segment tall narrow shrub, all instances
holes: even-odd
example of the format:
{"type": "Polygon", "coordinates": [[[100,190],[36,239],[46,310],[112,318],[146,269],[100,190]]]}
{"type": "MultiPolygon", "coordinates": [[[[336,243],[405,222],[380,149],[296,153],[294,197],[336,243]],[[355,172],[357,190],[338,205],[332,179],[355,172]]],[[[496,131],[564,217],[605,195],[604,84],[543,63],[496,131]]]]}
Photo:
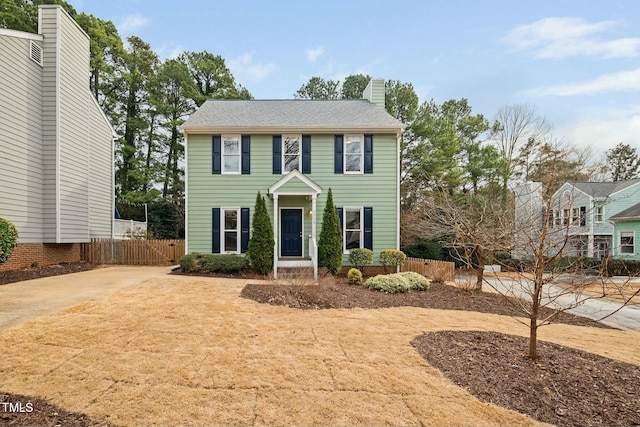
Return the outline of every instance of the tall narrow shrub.
{"type": "Polygon", "coordinates": [[[258,191],[252,221],[252,235],[248,244],[247,253],[252,269],[261,274],[267,274],[273,269],[274,251],[275,240],[274,239],[274,233],[263,196],[258,191]]]}
{"type": "Polygon", "coordinates": [[[318,245],[318,263],[319,267],[326,267],[331,273],[336,274],[342,265],[342,253],[343,247],[342,236],[342,232],[340,223],[336,208],[333,202],[332,190],[329,188],[327,197],[327,201],[324,209],[321,230],[318,245]]]}
{"type": "Polygon", "coordinates": [[[16,227],[12,223],[7,220],[0,218],[0,265],[6,262],[17,245],[18,234],[16,227]]]}

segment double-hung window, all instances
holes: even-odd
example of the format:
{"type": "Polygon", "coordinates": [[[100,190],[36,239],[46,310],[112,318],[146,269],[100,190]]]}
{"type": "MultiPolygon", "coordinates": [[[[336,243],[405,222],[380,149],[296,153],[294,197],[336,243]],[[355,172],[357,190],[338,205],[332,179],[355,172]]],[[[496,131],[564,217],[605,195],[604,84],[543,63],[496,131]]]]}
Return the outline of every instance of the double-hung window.
{"type": "Polygon", "coordinates": [[[283,173],[287,173],[293,170],[301,170],[301,156],[302,152],[301,135],[282,135],[282,146],[283,144],[282,155],[283,173]]]}
{"type": "Polygon", "coordinates": [[[240,253],[239,243],[240,244],[239,208],[222,208],[222,224],[223,241],[222,239],[223,247],[223,252],[230,253],[240,253]]]}
{"type": "Polygon", "coordinates": [[[351,249],[364,247],[362,246],[363,239],[363,231],[362,208],[350,208],[346,207],[344,210],[344,234],[343,239],[345,252],[347,252],[351,249]]]}
{"type": "Polygon", "coordinates": [[[634,254],[634,248],[635,244],[634,243],[635,237],[633,231],[621,231],[620,234],[619,249],[621,254],[634,254]]]}
{"type": "Polygon", "coordinates": [[[364,140],[363,135],[345,135],[344,146],[344,173],[350,173],[359,174],[363,173],[364,140]]]}
{"type": "Polygon", "coordinates": [[[575,226],[579,225],[579,208],[572,208],[571,225],[575,226]]]}
{"type": "Polygon", "coordinates": [[[605,214],[604,209],[605,209],[604,205],[600,204],[596,204],[594,208],[595,211],[594,216],[594,221],[598,223],[600,223],[604,222],[605,214]]]}
{"type": "Polygon", "coordinates": [[[222,164],[223,166],[222,173],[227,174],[241,174],[241,157],[240,136],[238,135],[231,136],[227,135],[222,135],[222,164]]]}

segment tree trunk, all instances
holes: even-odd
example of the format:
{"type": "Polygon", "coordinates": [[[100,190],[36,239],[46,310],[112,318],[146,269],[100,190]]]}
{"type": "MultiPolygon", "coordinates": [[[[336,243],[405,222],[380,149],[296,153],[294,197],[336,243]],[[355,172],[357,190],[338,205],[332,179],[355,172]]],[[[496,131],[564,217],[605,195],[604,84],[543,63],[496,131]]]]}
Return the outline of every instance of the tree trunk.
{"type": "Polygon", "coordinates": [[[537,327],[538,329],[537,321],[537,311],[534,315],[533,312],[530,319],[530,328],[529,347],[529,351],[528,355],[530,359],[535,360],[537,357],[537,327]]]}
{"type": "Polygon", "coordinates": [[[483,282],[484,264],[479,263],[477,270],[477,278],[475,291],[481,292],[483,287],[483,282]]]}

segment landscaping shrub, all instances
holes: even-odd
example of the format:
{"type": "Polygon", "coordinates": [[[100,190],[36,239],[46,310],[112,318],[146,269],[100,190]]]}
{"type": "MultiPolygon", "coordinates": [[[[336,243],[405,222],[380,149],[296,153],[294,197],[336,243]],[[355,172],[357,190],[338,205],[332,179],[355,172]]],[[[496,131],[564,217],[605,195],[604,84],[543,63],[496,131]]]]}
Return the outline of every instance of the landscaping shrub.
{"type": "Polygon", "coordinates": [[[203,256],[200,262],[202,272],[209,272],[214,273],[218,272],[223,273],[236,273],[248,268],[248,259],[242,256],[235,254],[208,254],[203,256]]]}
{"type": "Polygon", "coordinates": [[[422,291],[429,289],[430,285],[430,281],[417,273],[411,272],[403,272],[384,275],[378,275],[368,279],[365,283],[365,287],[374,290],[390,293],[397,293],[411,291],[413,290],[422,291]]]}
{"type": "Polygon", "coordinates": [[[347,277],[349,285],[350,284],[354,285],[358,285],[362,284],[363,277],[361,271],[356,268],[351,268],[348,272],[347,277]]]}
{"type": "Polygon", "coordinates": [[[16,227],[12,223],[7,220],[0,218],[0,265],[5,263],[9,258],[11,254],[17,245],[18,233],[16,227]]]}
{"type": "Polygon", "coordinates": [[[273,269],[274,251],[275,240],[274,239],[274,233],[263,196],[258,191],[252,222],[252,235],[248,245],[247,253],[252,269],[261,274],[267,274],[273,269]]]}
{"type": "Polygon", "coordinates": [[[605,274],[610,277],[613,276],[640,276],[640,261],[630,260],[608,259],[606,262],[605,274]]]}
{"type": "Polygon", "coordinates": [[[430,289],[430,280],[418,273],[409,271],[405,272],[398,273],[408,281],[409,285],[409,290],[413,290],[422,291],[430,289]]]}
{"type": "Polygon", "coordinates": [[[373,251],[367,248],[355,248],[350,250],[349,259],[352,265],[356,266],[359,270],[363,270],[364,266],[371,264],[373,261],[373,251]]]}
{"type": "Polygon", "coordinates": [[[203,255],[199,253],[191,253],[187,254],[180,258],[180,261],[179,261],[182,272],[194,272],[199,270],[199,265],[198,261],[203,255]]]}
{"type": "Polygon", "coordinates": [[[327,201],[324,209],[321,230],[318,243],[318,266],[327,268],[334,276],[339,270],[342,263],[342,257],[343,247],[341,226],[337,212],[333,202],[332,191],[329,187],[327,201]]]}
{"type": "Polygon", "coordinates": [[[383,265],[386,272],[397,270],[397,267],[401,266],[403,262],[406,258],[406,255],[402,251],[394,249],[384,249],[380,254],[380,261],[383,265]]]}

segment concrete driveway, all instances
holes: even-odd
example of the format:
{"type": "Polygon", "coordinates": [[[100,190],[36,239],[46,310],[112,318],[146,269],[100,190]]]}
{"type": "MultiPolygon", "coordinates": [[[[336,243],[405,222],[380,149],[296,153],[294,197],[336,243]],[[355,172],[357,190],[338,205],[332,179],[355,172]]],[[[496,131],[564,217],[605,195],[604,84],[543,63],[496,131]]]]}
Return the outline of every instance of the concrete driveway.
{"type": "Polygon", "coordinates": [[[130,286],[167,275],[171,271],[171,267],[121,266],[111,266],[89,271],[18,282],[0,286],[0,330],[15,326],[43,315],[49,314],[122,288],[130,286]]]}

